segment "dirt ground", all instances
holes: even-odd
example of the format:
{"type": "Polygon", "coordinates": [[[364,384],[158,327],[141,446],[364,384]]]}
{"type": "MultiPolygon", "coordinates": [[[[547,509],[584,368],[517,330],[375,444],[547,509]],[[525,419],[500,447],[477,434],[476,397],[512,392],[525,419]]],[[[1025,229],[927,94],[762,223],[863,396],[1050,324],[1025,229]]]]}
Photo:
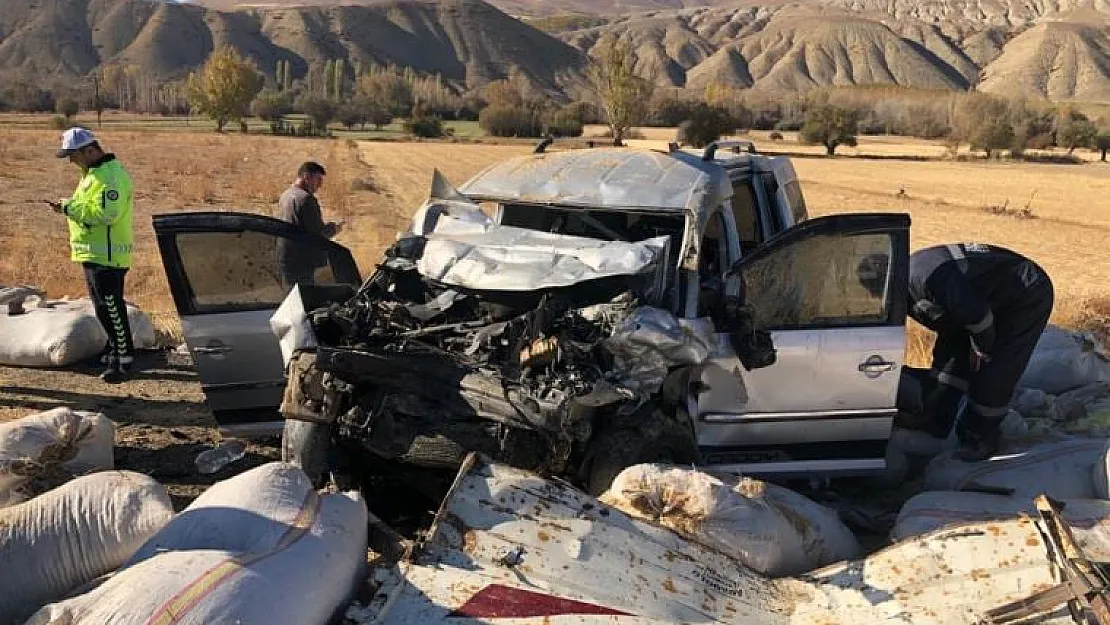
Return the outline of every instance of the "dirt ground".
{"type": "Polygon", "coordinates": [[[137,376],[121,385],[107,385],[97,377],[102,368],[91,363],[65,369],[51,370],[0,367],[0,422],[59,407],[103,412],[116,423],[115,463],[117,467],[150,475],[167,486],[176,507],[179,511],[214,482],[259,464],[280,459],[279,440],[252,441],[244,458],[213,475],[201,475],[193,462],[198,454],[218,443],[220,438],[191,365],[171,350],[140,353],[136,363],[137,376]]]}

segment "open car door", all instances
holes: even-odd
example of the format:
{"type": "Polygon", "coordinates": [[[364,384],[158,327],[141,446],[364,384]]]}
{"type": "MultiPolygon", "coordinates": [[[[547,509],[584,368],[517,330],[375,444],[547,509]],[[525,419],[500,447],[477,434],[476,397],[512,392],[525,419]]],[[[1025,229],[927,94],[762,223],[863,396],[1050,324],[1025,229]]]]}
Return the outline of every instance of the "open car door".
{"type": "Polygon", "coordinates": [[[153,224],[171,292],[180,317],[185,338],[209,404],[222,431],[239,436],[279,433],[282,425],[278,411],[285,382],[283,363],[278,341],[271,331],[269,319],[295,284],[350,285],[352,295],[362,282],[351,253],[344,247],[279,220],[252,214],[221,212],[200,212],[154,215],[153,224]],[[298,271],[282,270],[282,258],[296,258],[299,263],[298,271]]]}
{"type": "MultiPolygon", "coordinates": [[[[705,387],[698,396],[698,437],[705,463],[748,474],[807,473],[851,474],[881,470],[896,410],[896,398],[905,351],[906,298],[909,266],[909,216],[904,214],[846,214],[813,219],[793,227],[741,259],[739,267],[747,287],[746,299],[752,308],[758,325],[771,331],[778,356],[774,365],[751,371],[743,370],[730,348],[721,349],[703,375],[705,387]]],[[[721,334],[718,345],[727,346],[727,335],[721,334]]]]}

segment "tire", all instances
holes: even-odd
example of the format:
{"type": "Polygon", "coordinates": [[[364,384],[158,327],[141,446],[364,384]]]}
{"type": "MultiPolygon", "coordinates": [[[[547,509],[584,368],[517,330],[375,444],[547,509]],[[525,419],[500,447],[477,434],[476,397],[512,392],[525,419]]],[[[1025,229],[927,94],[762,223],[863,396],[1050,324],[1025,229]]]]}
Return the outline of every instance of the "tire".
{"type": "Polygon", "coordinates": [[[282,438],[282,461],[293,464],[303,469],[315,486],[320,487],[328,477],[331,442],[331,425],[294,420],[285,420],[282,438]]]}
{"type": "Polygon", "coordinates": [[[649,405],[642,409],[631,423],[600,434],[590,444],[592,451],[586,487],[591,495],[598,496],[606,491],[620,472],[631,466],[650,463],[671,464],[692,464],[698,461],[698,448],[692,424],[688,416],[682,410],[673,415],[665,413],[657,407],[649,405]]]}

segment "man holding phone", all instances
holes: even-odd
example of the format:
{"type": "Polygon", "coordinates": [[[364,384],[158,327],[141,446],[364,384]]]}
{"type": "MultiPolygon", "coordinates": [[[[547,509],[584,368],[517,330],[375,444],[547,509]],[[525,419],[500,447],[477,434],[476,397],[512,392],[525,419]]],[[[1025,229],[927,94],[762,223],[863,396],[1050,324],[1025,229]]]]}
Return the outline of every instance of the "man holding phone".
{"type": "Polygon", "coordinates": [[[90,297],[94,304],[97,316],[109,338],[101,362],[108,367],[100,376],[106,382],[119,383],[127,379],[133,359],[133,341],[124,296],[124,278],[131,265],[133,246],[133,187],[131,177],[113,154],[104,152],[91,130],[75,126],[63,134],[61,147],[55,155],[59,158],[67,158],[81,169],[82,177],[71,198],[47,202],[54,211],[64,215],[68,221],[71,255],[72,261],[82,264],[90,297]]]}
{"type": "MultiPolygon", "coordinates": [[[[342,222],[324,222],[321,209],[315,194],[322,187],[326,173],[324,166],[309,160],[299,167],[295,181],[281,196],[278,203],[278,218],[300,228],[306,232],[332,239],[342,229],[342,222]]],[[[327,257],[313,247],[281,238],[278,244],[278,258],[283,280],[288,289],[298,283],[312,285],[316,268],[327,264],[327,257]]]]}

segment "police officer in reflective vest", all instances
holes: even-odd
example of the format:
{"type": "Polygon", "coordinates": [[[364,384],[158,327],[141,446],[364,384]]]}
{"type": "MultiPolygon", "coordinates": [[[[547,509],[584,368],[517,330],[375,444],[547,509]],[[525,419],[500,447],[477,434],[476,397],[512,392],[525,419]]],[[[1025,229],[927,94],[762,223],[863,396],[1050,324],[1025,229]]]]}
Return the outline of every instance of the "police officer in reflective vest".
{"type": "Polygon", "coordinates": [[[1050,317],[1054,301],[1053,285],[1045,271],[1032,261],[1012,251],[992,245],[965,243],[935,246],[918,251],[910,256],[909,313],[915,320],[937,333],[932,366],[932,384],[927,388],[924,400],[926,415],[935,420],[935,434],[946,436],[957,416],[958,401],[966,392],[968,399],[967,408],[958,421],[959,457],[967,461],[985,460],[997,452],[1000,444],[1000,424],[1006,415],[1017,384],[1050,317]]]}
{"type": "Polygon", "coordinates": [[[124,297],[124,277],[130,267],[133,248],[133,188],[131,178],[113,154],[105,153],[90,130],[74,127],[63,133],[61,149],[57,153],[58,158],[67,158],[81,169],[82,177],[72,197],[48,204],[56,211],[67,217],[72,261],[82,264],[90,297],[94,304],[97,316],[109,337],[101,362],[108,367],[100,376],[107,382],[118,383],[126,379],[133,360],[133,342],[124,297]]]}

